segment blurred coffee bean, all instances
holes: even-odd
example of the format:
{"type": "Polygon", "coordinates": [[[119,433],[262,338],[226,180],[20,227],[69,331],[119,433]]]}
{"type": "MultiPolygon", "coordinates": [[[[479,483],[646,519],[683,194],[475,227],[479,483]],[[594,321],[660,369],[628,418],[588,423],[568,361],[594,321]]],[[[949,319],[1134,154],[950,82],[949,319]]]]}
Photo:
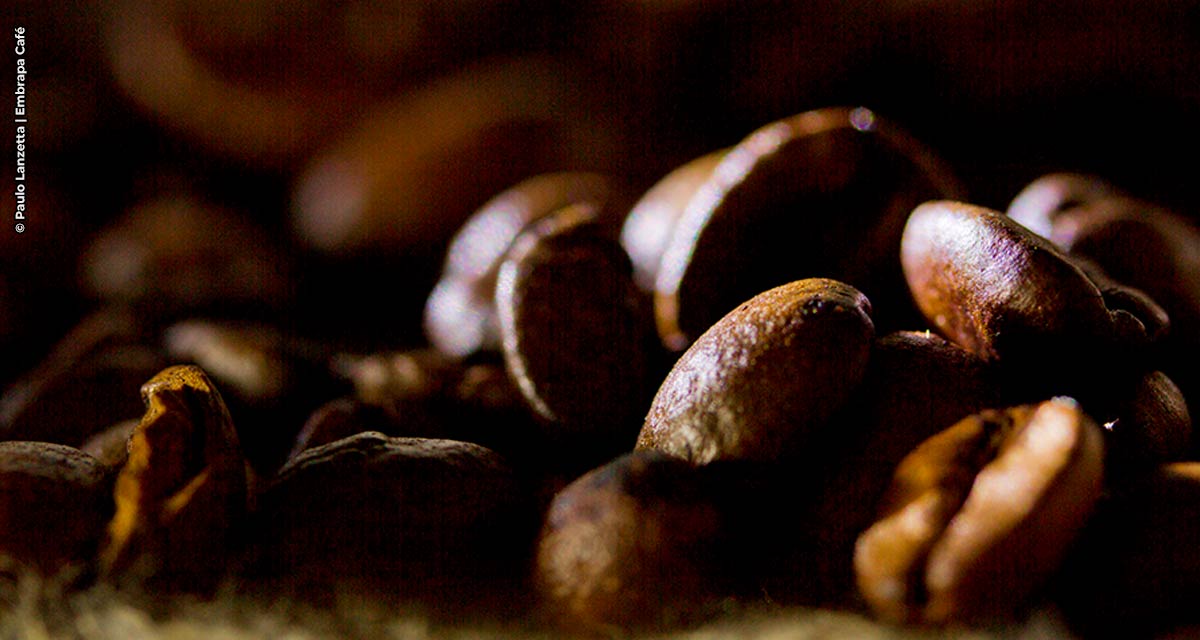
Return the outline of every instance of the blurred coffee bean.
{"type": "Polygon", "coordinates": [[[466,220],[449,244],[441,277],[426,302],[424,314],[425,334],[433,345],[449,356],[461,358],[483,350],[499,351],[500,338],[495,315],[495,284],[500,265],[512,242],[526,226],[569,205],[583,203],[595,204],[607,212],[613,208],[614,187],[609,178],[593,173],[561,172],[540,175],[524,180],[493,197],[466,220]]]}
{"type": "Polygon", "coordinates": [[[1066,569],[1058,587],[1059,596],[1074,625],[1087,636],[1163,637],[1162,631],[1181,624],[1200,622],[1194,603],[1200,595],[1200,554],[1196,542],[1200,537],[1200,462],[1178,462],[1160,467],[1102,504],[1066,569]]]}
{"type": "Polygon", "coordinates": [[[219,392],[201,369],[193,366],[173,366],[162,371],[141,388],[146,410],[129,440],[127,461],[116,478],[116,510],[100,555],[101,573],[110,580],[140,582],[151,588],[204,592],[214,588],[226,571],[225,560],[231,556],[234,530],[240,525],[247,507],[247,469],[232,422],[219,392]]]}
{"type": "Polygon", "coordinates": [[[248,219],[190,196],[166,196],[141,203],[92,239],[82,259],[85,291],[96,298],[132,303],[148,317],[168,318],[183,313],[210,313],[227,314],[283,308],[292,295],[288,257],[278,249],[275,240],[248,219]]]}
{"type": "Polygon", "coordinates": [[[296,182],[292,202],[292,225],[303,244],[325,253],[429,251],[429,247],[443,247],[455,231],[485,200],[527,177],[551,171],[611,169],[615,148],[609,132],[596,122],[599,116],[577,88],[577,80],[569,69],[543,58],[493,60],[468,67],[375,107],[336,142],[312,158],[296,182]]]}
{"type": "Polygon", "coordinates": [[[637,448],[657,450],[700,464],[722,459],[790,460],[816,438],[827,421],[851,395],[866,374],[874,328],[870,315],[871,305],[863,294],[849,285],[826,279],[807,279],[781,286],[755,296],[714,324],[683,354],[657,392],[637,441],[637,448]]]}
{"type": "Polygon", "coordinates": [[[623,455],[571,483],[554,497],[545,519],[536,552],[535,583],[547,613],[566,628],[594,632],[645,627],[673,627],[703,613],[703,608],[727,593],[727,568],[723,554],[724,518],[708,494],[698,470],[681,460],[651,450],[623,455]]]}
{"type": "Polygon", "coordinates": [[[533,412],[500,363],[494,362],[467,363],[451,359],[432,349],[340,357],[338,367],[354,386],[354,398],[332,401],[313,414],[296,440],[294,453],[366,431],[376,431],[388,436],[460,440],[480,444],[500,453],[514,463],[541,456],[533,412]]]}
{"type": "Polygon", "coordinates": [[[104,530],[104,525],[112,511],[111,486],[101,464],[87,454],[71,447],[43,442],[0,441],[0,524],[0,555],[20,566],[49,576],[70,570],[78,571],[90,562],[104,530]]]}
{"type": "Polygon", "coordinates": [[[1076,225],[1058,223],[1058,217],[1064,212],[1102,199],[1123,195],[1117,188],[1096,176],[1074,173],[1056,173],[1043,176],[1026,185],[1011,202],[1006,211],[1007,215],[1038,235],[1049,240],[1065,251],[1070,251],[1076,225]]]}
{"type": "Polygon", "coordinates": [[[1115,193],[1103,198],[1093,198],[1059,210],[1029,209],[1029,217],[1037,216],[1049,230],[1045,235],[1061,249],[1074,256],[1081,256],[1094,262],[1112,279],[1145,292],[1168,313],[1171,325],[1158,352],[1158,363],[1181,387],[1194,402],[1200,401],[1200,375],[1193,364],[1200,353],[1200,231],[1194,222],[1164,207],[1115,193]]]}
{"type": "Polygon", "coordinates": [[[80,446],[80,450],[96,459],[99,464],[112,471],[117,471],[123,468],[128,459],[129,442],[140,420],[134,419],[119,422],[106,429],[95,434],[89,438],[80,446]]]}
{"type": "Polygon", "coordinates": [[[854,563],[860,590],[877,615],[893,620],[935,624],[1012,615],[1058,567],[1066,551],[1087,520],[1102,490],[1103,442],[1099,428],[1070,399],[1060,398],[1037,405],[974,414],[923,443],[900,463],[880,520],[858,539],[854,563]]]}
{"type": "Polygon", "coordinates": [[[121,420],[138,417],[142,412],[138,392],[143,383],[168,364],[162,355],[150,348],[145,326],[123,307],[108,307],[89,315],[58,342],[46,358],[4,391],[0,399],[0,437],[10,440],[35,440],[78,446],[94,434],[121,420]]]}
{"type": "MultiPolygon", "coordinates": [[[[145,115],[167,131],[179,135],[212,154],[248,165],[282,168],[294,165],[326,138],[345,118],[361,112],[364,105],[356,92],[339,92],[335,100],[327,87],[297,84],[270,87],[230,79],[188,47],[171,15],[171,5],[140,0],[117,0],[110,12],[105,36],[107,43],[106,52],[111,73],[121,89],[145,115]]],[[[248,62],[239,58],[237,67],[248,62]]]]}
{"type": "Polygon", "coordinates": [[[904,271],[915,300],[927,319],[941,334],[987,360],[1023,364],[1046,363],[1033,371],[1052,380],[1058,373],[1069,379],[1074,372],[1091,369],[1098,358],[1119,359],[1123,350],[1141,348],[1162,336],[1168,323],[1166,314],[1144,296],[1115,289],[1100,290],[1093,281],[1048,242],[997,211],[966,204],[944,201],[925,203],[913,211],[904,232],[902,251],[904,271]]]}
{"type": "Polygon", "coordinates": [[[332,589],[363,583],[381,597],[429,599],[439,607],[466,603],[499,581],[509,580],[527,560],[534,532],[526,500],[507,462],[485,447],[457,441],[413,438],[390,438],[370,431],[308,450],[290,461],[260,495],[254,532],[257,543],[255,569],[262,575],[283,580],[286,589],[317,598],[332,589]]]}
{"type": "Polygon", "coordinates": [[[1095,409],[1087,407],[1092,416],[1102,419],[1106,434],[1106,468],[1111,482],[1124,480],[1123,476],[1142,472],[1166,463],[1188,459],[1192,451],[1193,435],[1192,420],[1187,402],[1179,387],[1162,371],[1153,371],[1144,374],[1109,392],[1109,397],[1094,402],[1095,409]]]}
{"type": "Polygon", "coordinates": [[[905,132],[866,109],[833,108],[803,113],[762,127],[730,150],[690,201],[672,233],[657,273],[655,305],[659,331],[667,347],[680,351],[736,305],[761,291],[801,278],[824,277],[846,282],[861,289],[871,299],[882,326],[903,325],[916,315],[904,290],[899,260],[899,242],[908,214],[919,203],[960,193],[957,180],[932,152],[905,132]]]}
{"type": "Polygon", "coordinates": [[[462,64],[491,53],[512,50],[537,50],[549,29],[559,27],[556,18],[567,10],[542,1],[517,5],[508,0],[438,2],[405,0],[334,2],[326,0],[278,1],[182,0],[174,4],[172,21],[185,45],[217,73],[232,80],[254,86],[310,86],[357,100],[408,87],[413,81],[450,71],[462,64]]]}
{"type": "Polygon", "coordinates": [[[258,471],[271,472],[282,464],[304,420],[322,403],[343,393],[346,385],[339,384],[330,368],[332,349],[262,324],[188,320],[169,326],[164,335],[165,351],[174,362],[197,364],[221,385],[237,430],[243,453],[258,471]]]}
{"type": "Polygon", "coordinates": [[[499,271],[495,295],[506,368],[515,384],[545,426],[546,437],[563,448],[563,458],[586,455],[589,466],[626,450],[634,440],[656,385],[656,344],[650,310],[633,283],[629,259],[616,241],[599,234],[595,207],[575,204],[535,223],[516,238],[499,271]]]}
{"type": "Polygon", "coordinates": [[[645,291],[653,292],[659,267],[674,229],[692,198],[708,180],[715,168],[728,150],[724,149],[698,157],[675,169],[662,178],[642,196],[629,212],[621,230],[620,241],[630,257],[634,267],[635,282],[645,291]]]}

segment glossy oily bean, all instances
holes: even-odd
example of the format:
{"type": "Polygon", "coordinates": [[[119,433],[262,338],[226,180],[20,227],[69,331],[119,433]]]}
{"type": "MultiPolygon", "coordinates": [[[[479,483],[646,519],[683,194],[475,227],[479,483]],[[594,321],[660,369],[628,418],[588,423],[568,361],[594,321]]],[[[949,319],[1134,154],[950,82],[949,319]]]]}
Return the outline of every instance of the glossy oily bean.
{"type": "Polygon", "coordinates": [[[104,531],[104,525],[112,511],[111,486],[104,469],[94,458],[74,448],[41,442],[0,441],[0,556],[46,575],[52,575],[69,569],[78,570],[89,562],[104,531]]]}
{"type": "Polygon", "coordinates": [[[654,451],[626,454],[576,480],[554,496],[545,520],[536,553],[535,584],[548,614],[565,627],[592,631],[677,624],[721,595],[723,570],[719,556],[723,517],[703,488],[698,471],[685,462],[654,451]]]}
{"type": "Polygon", "coordinates": [[[928,321],[947,338],[988,360],[1070,360],[1089,350],[1113,352],[1113,347],[1140,347],[1161,336],[1168,323],[1165,312],[1143,296],[1120,295],[1120,290],[1103,292],[1078,268],[1049,243],[996,211],[958,202],[942,201],[922,204],[913,211],[906,226],[902,243],[902,262],[911,293],[928,321]]]}
{"type": "Polygon", "coordinates": [[[447,355],[460,358],[482,350],[499,351],[500,339],[496,324],[494,295],[497,273],[505,254],[517,236],[526,226],[568,205],[586,203],[604,207],[613,197],[613,187],[609,179],[599,174],[576,172],[563,172],[540,175],[524,180],[490,199],[463,224],[449,244],[441,277],[426,302],[424,314],[424,330],[431,344],[447,355]]]}
{"type": "Polygon", "coordinates": [[[801,278],[823,277],[847,282],[865,292],[888,325],[909,321],[912,302],[904,295],[898,255],[900,238],[907,215],[920,202],[959,195],[958,183],[935,155],[903,131],[865,108],[849,109],[832,108],[808,112],[769,124],[751,134],[728,152],[688,204],[670,237],[658,271],[655,289],[655,309],[660,334],[668,348],[681,350],[734,307],[761,291],[801,278]]]}
{"type": "Polygon", "coordinates": [[[1111,482],[1121,481],[1123,475],[1138,474],[1162,464],[1188,459],[1193,447],[1192,419],[1187,402],[1180,388],[1162,371],[1153,371],[1145,373],[1110,393],[1110,397],[1096,403],[1100,410],[1088,409],[1093,415],[1102,420],[1106,438],[1106,466],[1111,482]]]}
{"type": "Polygon", "coordinates": [[[280,579],[298,592],[315,594],[343,583],[366,582],[383,593],[409,597],[439,596],[453,599],[504,575],[528,557],[524,553],[534,532],[526,518],[522,494],[508,464],[497,454],[481,446],[457,441],[414,438],[390,438],[370,431],[308,450],[291,460],[261,494],[254,528],[258,571],[280,579]]]}
{"type": "Polygon", "coordinates": [[[1103,442],[1099,429],[1072,400],[1060,398],[1035,405],[975,414],[924,442],[900,463],[879,520],[857,540],[854,562],[859,589],[876,614],[891,620],[932,623],[973,620],[1012,614],[1059,566],[1066,551],[1089,517],[1102,489],[1103,442]]]}
{"type": "Polygon", "coordinates": [[[597,115],[584,94],[574,90],[576,81],[566,67],[545,59],[526,58],[482,61],[377,105],[329,148],[315,155],[296,180],[292,198],[292,226],[304,245],[325,253],[414,251],[445,244],[462,223],[490,197],[530,176],[573,168],[606,171],[614,148],[605,131],[594,124],[597,115]]]}
{"type": "Polygon", "coordinates": [[[632,280],[628,258],[615,241],[601,235],[595,225],[595,210],[578,204],[561,210],[527,229],[514,243],[500,270],[495,294],[506,369],[522,394],[545,425],[548,438],[603,460],[625,449],[634,438],[653,391],[654,334],[650,313],[632,280]]]}
{"type": "Polygon", "coordinates": [[[807,279],[787,284],[760,294],[735,309],[706,331],[678,361],[655,396],[637,442],[637,448],[658,450],[699,464],[721,459],[784,460],[802,450],[853,391],[866,372],[874,329],[866,296],[847,284],[823,279],[807,279]]]}
{"type": "Polygon", "coordinates": [[[201,369],[193,366],[175,366],[164,370],[141,387],[146,410],[129,440],[127,460],[117,476],[115,492],[116,508],[100,558],[101,572],[110,578],[145,582],[158,587],[202,592],[215,586],[225,567],[221,559],[229,556],[232,530],[244,516],[247,503],[247,471],[232,421],[219,392],[201,369]]]}
{"type": "Polygon", "coordinates": [[[626,216],[620,235],[621,244],[630,256],[634,269],[635,282],[644,290],[653,292],[659,266],[673,231],[691,199],[708,179],[728,149],[723,149],[698,157],[671,171],[643,194],[626,216]]]}

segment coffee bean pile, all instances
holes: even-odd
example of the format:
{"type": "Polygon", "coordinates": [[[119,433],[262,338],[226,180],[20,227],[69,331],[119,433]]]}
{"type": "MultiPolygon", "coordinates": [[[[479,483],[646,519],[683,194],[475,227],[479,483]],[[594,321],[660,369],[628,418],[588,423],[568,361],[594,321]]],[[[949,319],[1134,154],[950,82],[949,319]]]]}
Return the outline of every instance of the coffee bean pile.
{"type": "MultiPolygon", "coordinates": [[[[1097,172],[1025,165],[1026,181],[987,180],[978,151],[950,143],[963,120],[920,115],[885,89],[893,76],[910,86],[936,65],[952,106],[986,111],[994,90],[1021,101],[1125,65],[1100,56],[1095,69],[1010,58],[998,69],[989,51],[1026,40],[987,29],[973,8],[950,14],[892,3],[804,3],[746,15],[733,3],[602,2],[592,9],[540,6],[518,21],[510,3],[306,3],[112,0],[70,19],[50,9],[30,26],[29,51],[52,22],[96,38],[69,45],[44,105],[89,103],[71,93],[95,56],[112,85],[95,91],[154,124],[155,135],[117,149],[99,114],[82,108],[40,113],[47,163],[30,154],[33,174],[81,175],[74,161],[106,178],[72,187],[36,179],[26,235],[0,243],[26,261],[0,278],[0,465],[0,579],[37,574],[78,592],[96,586],[149,596],[278,598],[330,607],[349,596],[448,615],[512,618],[555,633],[614,634],[687,628],[740,605],[798,605],[854,611],[897,626],[994,628],[1050,608],[1081,635],[1152,634],[1200,623],[1200,455],[1188,410],[1200,403],[1200,226],[1174,202],[1154,200],[1097,172]],[[891,111],[853,104],[839,78],[868,80],[891,111]],[[110,208],[89,230],[75,213],[82,189],[110,208]],[[982,39],[969,56],[936,35],[959,31],[982,39]],[[724,53],[710,68],[688,61],[714,47],[724,53]],[[130,179],[126,157],[154,157],[130,179]]],[[[1116,42],[1160,27],[1186,45],[1169,16],[1124,13],[1115,32],[1104,11],[1054,9],[1042,28],[1059,35],[1074,18],[1116,42]]],[[[1157,73],[1104,76],[1162,93],[1191,68],[1152,47],[1134,50],[1157,73]]],[[[1038,56],[1067,56],[1048,37],[1038,56]]]]}

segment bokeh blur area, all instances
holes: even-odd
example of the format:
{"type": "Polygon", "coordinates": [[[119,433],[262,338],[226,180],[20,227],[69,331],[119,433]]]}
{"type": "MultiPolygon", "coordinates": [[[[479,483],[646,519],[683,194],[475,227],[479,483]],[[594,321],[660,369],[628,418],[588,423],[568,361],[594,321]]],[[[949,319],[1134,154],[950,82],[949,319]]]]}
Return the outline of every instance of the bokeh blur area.
{"type": "Polygon", "coordinates": [[[198,315],[248,317],[361,350],[419,345],[421,306],[437,275],[447,241],[465,218],[491,196],[532,174],[561,169],[597,170],[615,176],[634,197],[671,169],[704,153],[727,146],[772,120],[821,106],[862,104],[902,125],[945,157],[967,184],[973,202],[1002,209],[1023,184],[1050,170],[1093,172],[1136,194],[1194,215],[1200,212],[1200,188],[1192,165],[1200,135],[1200,2],[860,0],[745,2],[730,0],[602,0],[582,4],[539,0],[224,0],[9,2],[1,10],[5,26],[3,90],[11,114],[18,56],[25,59],[28,111],[26,232],[13,232],[15,126],[6,115],[0,269],[0,381],[6,383],[38,361],[56,339],[102,301],[120,300],[165,318],[198,315]],[[13,31],[22,26],[28,36],[24,56],[14,54],[13,31]]]}

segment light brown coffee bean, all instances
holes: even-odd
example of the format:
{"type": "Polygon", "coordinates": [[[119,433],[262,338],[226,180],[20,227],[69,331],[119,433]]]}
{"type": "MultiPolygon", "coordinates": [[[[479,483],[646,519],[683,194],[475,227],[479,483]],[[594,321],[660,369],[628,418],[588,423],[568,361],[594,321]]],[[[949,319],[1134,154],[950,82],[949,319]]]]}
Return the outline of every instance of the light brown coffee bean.
{"type": "Polygon", "coordinates": [[[90,562],[112,509],[111,485],[102,465],[89,455],[68,446],[40,442],[0,441],[0,524],[0,555],[15,561],[21,566],[50,576],[71,569],[77,571],[90,562]]]}
{"type": "Polygon", "coordinates": [[[255,531],[257,570],[284,580],[288,587],[315,594],[343,583],[367,582],[383,597],[423,598],[432,595],[450,599],[462,597],[491,580],[502,579],[523,563],[535,528],[511,469],[501,457],[482,446],[456,441],[414,438],[390,438],[370,431],[306,451],[290,461],[260,495],[255,531]]]}
{"type": "Polygon", "coordinates": [[[545,425],[548,438],[587,455],[591,465],[627,449],[636,434],[654,388],[655,340],[650,311],[633,283],[629,259],[614,240],[598,233],[595,208],[574,204],[531,226],[515,240],[501,267],[496,288],[496,302],[506,368],[519,390],[545,425]]]}
{"type": "Polygon", "coordinates": [[[823,277],[846,282],[865,292],[888,325],[906,323],[911,316],[911,301],[903,291],[898,249],[905,219],[914,206],[929,199],[953,197],[961,191],[955,178],[934,154],[899,128],[865,108],[834,108],[803,113],[762,127],[730,150],[689,202],[668,243],[657,274],[655,304],[659,332],[668,347],[680,351],[734,307],[759,292],[801,278],[823,277]]]}
{"type": "Polygon", "coordinates": [[[675,169],[662,178],[643,195],[628,213],[621,230],[620,239],[633,264],[635,281],[644,291],[653,292],[659,267],[674,229],[693,196],[708,179],[728,149],[722,149],[696,158],[675,169]]]}
{"type": "Polygon", "coordinates": [[[658,450],[700,464],[722,459],[776,460],[797,454],[830,418],[865,376],[874,329],[866,296],[847,284],[825,279],[808,279],[787,284],[760,294],[735,309],[706,331],[677,362],[655,397],[637,441],[637,448],[658,450]]]}
{"type": "Polygon", "coordinates": [[[726,580],[721,557],[722,515],[704,488],[697,470],[685,462],[658,452],[644,451],[625,455],[581,477],[555,495],[545,519],[536,554],[535,585],[548,613],[564,626],[578,630],[596,631],[673,625],[698,614],[705,605],[722,596],[726,580]]]}
{"type": "Polygon", "coordinates": [[[449,356],[461,358],[483,350],[498,351],[501,345],[495,314],[495,284],[500,265],[513,240],[528,225],[568,205],[588,203],[604,208],[612,203],[614,189],[610,180],[598,173],[563,172],[540,175],[524,180],[495,196],[474,213],[461,227],[449,245],[441,278],[426,302],[424,317],[425,332],[431,344],[449,356]]]}
{"type": "Polygon", "coordinates": [[[933,623],[980,619],[1011,614],[1057,569],[1066,551],[1089,517],[1102,489],[1103,442],[1099,429],[1072,400],[1060,398],[1037,405],[982,413],[967,418],[921,444],[898,467],[881,519],[859,538],[853,559],[860,591],[875,612],[888,620],[933,623]]]}
{"type": "Polygon", "coordinates": [[[1084,351],[1112,354],[1115,347],[1142,346],[1162,336],[1168,323],[1165,312],[1144,297],[1109,288],[1104,292],[1048,242],[996,211],[963,203],[944,201],[924,203],[913,211],[905,229],[902,246],[904,272],[913,296],[928,321],[947,338],[988,360],[1053,360],[1071,364],[1084,351]]]}
{"type": "Polygon", "coordinates": [[[243,518],[247,505],[247,468],[239,446],[236,431],[219,392],[201,369],[193,366],[176,366],[163,370],[141,388],[146,411],[130,438],[128,460],[117,476],[115,492],[116,508],[99,560],[102,573],[112,579],[144,581],[157,587],[201,591],[212,588],[225,570],[223,559],[230,555],[233,529],[243,518]]]}

